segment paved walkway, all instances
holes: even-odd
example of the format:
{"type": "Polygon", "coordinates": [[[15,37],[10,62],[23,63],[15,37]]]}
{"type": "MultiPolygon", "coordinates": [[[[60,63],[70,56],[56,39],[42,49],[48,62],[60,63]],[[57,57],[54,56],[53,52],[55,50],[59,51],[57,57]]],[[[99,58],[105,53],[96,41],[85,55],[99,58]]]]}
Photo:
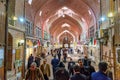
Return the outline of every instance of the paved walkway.
{"type": "MultiPolygon", "coordinates": [[[[77,60],[84,57],[84,55],[75,53],[73,54],[68,54],[67,62],[65,63],[64,63],[67,70],[69,59],[70,61],[70,57],[73,58],[73,61],[77,62],[77,60]]],[[[51,61],[53,58],[50,54],[46,56],[47,62],[49,65],[50,63],[51,71],[51,75],[49,79],[52,80],[53,80],[53,76],[52,69],[51,61]]],[[[11,75],[15,73],[13,72],[9,72],[11,73],[7,75],[11,77],[7,80],[17,80],[15,76],[16,75],[10,76],[11,75]]],[[[43,63],[43,59],[41,59],[41,65],[43,63]]],[[[96,66],[93,62],[92,65],[96,66]]],[[[61,58],[61,60],[62,60],[62,59],[61,58]]]]}
{"type": "MultiPolygon", "coordinates": [[[[68,63],[70,59],[70,57],[74,59],[72,60],[76,62],[79,58],[83,58],[83,55],[79,54],[68,54],[67,62],[65,64],[64,62],[66,70],[68,67],[68,63]]],[[[49,65],[50,64],[51,69],[51,73],[50,80],[53,80],[53,76],[52,69],[51,60],[54,58],[50,55],[49,54],[46,58],[49,65]]],[[[42,59],[41,62],[42,64],[42,59]]],[[[62,61],[62,58],[61,59],[62,61]]]]}

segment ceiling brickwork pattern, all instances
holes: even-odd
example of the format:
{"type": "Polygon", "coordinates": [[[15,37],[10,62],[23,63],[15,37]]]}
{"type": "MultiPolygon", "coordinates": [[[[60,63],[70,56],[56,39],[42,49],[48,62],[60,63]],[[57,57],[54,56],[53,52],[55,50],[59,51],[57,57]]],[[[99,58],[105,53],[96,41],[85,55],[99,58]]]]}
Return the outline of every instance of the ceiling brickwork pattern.
{"type": "Polygon", "coordinates": [[[62,32],[66,30],[70,31],[70,32],[76,36],[78,36],[82,34],[85,30],[88,31],[89,27],[93,26],[97,26],[96,25],[95,19],[97,19],[99,14],[99,1],[97,0],[33,0],[31,5],[25,5],[27,6],[26,9],[27,9],[26,11],[26,15],[31,16],[27,18],[32,19],[30,20],[34,21],[34,26],[37,26],[42,28],[43,26],[45,30],[47,27],[49,31],[48,31],[52,36],[56,37],[62,32]],[[56,15],[56,11],[57,12],[63,8],[64,7],[66,7],[74,12],[74,14],[72,14],[72,17],[68,15],[65,14],[65,17],[58,17],[58,15],[56,15]],[[70,27],[65,28],[61,27],[64,23],[66,23],[70,25],[70,27]],[[40,16],[40,11],[42,12],[40,16]],[[45,25],[46,23],[47,22],[47,25],[45,25]],[[48,20],[48,22],[46,21],[48,20]],[[31,10],[28,10],[29,9],[31,10]]]}

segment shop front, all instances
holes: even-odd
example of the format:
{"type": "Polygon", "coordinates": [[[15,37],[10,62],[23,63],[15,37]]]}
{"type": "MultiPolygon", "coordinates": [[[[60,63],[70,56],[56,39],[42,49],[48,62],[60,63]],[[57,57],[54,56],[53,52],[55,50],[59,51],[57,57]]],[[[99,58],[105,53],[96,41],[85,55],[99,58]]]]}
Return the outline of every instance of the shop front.
{"type": "Polygon", "coordinates": [[[27,65],[28,59],[31,54],[33,54],[33,57],[35,55],[34,52],[33,41],[31,39],[27,39],[26,42],[26,57],[25,62],[26,60],[25,66],[27,70],[27,65]]]}
{"type": "Polygon", "coordinates": [[[7,73],[7,79],[22,79],[20,78],[24,75],[21,74],[24,74],[24,61],[23,63],[24,59],[24,32],[18,30],[8,29],[8,33],[9,31],[8,36],[8,53],[6,57],[6,61],[7,73]]]}
{"type": "MultiPolygon", "coordinates": [[[[99,63],[100,59],[100,49],[98,40],[94,39],[96,38],[91,38],[89,42],[88,49],[88,54],[90,59],[96,63],[94,65],[98,66],[96,65],[99,63]]],[[[96,68],[97,68],[98,67],[96,67],[96,68]]]]}

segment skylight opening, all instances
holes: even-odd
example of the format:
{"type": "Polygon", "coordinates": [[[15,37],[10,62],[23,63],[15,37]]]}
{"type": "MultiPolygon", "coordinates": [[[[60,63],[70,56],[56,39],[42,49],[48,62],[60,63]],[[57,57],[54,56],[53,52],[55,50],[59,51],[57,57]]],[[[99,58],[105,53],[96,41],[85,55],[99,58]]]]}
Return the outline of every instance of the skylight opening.
{"type": "Polygon", "coordinates": [[[66,27],[70,27],[70,25],[66,23],[65,23],[64,24],[63,23],[61,27],[63,28],[66,27]]]}
{"type": "Polygon", "coordinates": [[[32,0],[28,0],[28,2],[31,6],[32,3],[32,0]]]}
{"type": "Polygon", "coordinates": [[[72,10],[66,7],[62,7],[61,9],[56,12],[56,15],[57,13],[58,17],[62,17],[60,16],[65,17],[65,15],[71,16],[72,18],[73,14],[75,14],[72,10]]]}
{"type": "Polygon", "coordinates": [[[82,18],[82,21],[85,22],[85,20],[86,19],[82,18]]]}
{"type": "Polygon", "coordinates": [[[89,14],[91,15],[92,14],[90,10],[88,10],[89,14]]]}
{"type": "Polygon", "coordinates": [[[68,8],[67,7],[63,7],[62,9],[67,10],[68,8]]]}
{"type": "Polygon", "coordinates": [[[39,16],[43,15],[42,14],[42,11],[40,11],[39,16]]]}

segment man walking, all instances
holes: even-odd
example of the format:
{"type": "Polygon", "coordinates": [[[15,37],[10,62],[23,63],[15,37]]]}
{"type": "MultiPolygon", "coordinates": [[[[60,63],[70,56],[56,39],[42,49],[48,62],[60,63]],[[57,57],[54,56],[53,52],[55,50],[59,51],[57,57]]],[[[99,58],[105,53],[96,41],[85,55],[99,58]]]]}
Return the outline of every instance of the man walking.
{"type": "Polygon", "coordinates": [[[86,80],[86,76],[80,73],[80,67],[77,65],[75,65],[74,68],[74,75],[69,79],[72,80],[86,80]]]}
{"type": "Polygon", "coordinates": [[[57,68],[59,63],[59,59],[55,58],[57,57],[55,55],[51,62],[52,67],[53,71],[53,76],[54,76],[56,69],[57,68]]]}
{"type": "Polygon", "coordinates": [[[73,73],[73,68],[75,64],[75,62],[71,59],[73,58],[70,58],[70,62],[68,62],[68,68],[70,77],[72,74],[73,76],[74,71],[73,73]]]}
{"type": "Polygon", "coordinates": [[[41,70],[43,74],[45,80],[49,80],[50,74],[51,73],[50,70],[50,66],[51,65],[47,64],[47,59],[44,59],[43,63],[40,67],[41,70]]]}
{"type": "Polygon", "coordinates": [[[91,75],[92,79],[93,80],[111,80],[108,76],[107,78],[106,72],[108,64],[105,62],[100,62],[98,66],[99,67],[99,71],[97,72],[92,73],[92,77],[91,75]]]}

